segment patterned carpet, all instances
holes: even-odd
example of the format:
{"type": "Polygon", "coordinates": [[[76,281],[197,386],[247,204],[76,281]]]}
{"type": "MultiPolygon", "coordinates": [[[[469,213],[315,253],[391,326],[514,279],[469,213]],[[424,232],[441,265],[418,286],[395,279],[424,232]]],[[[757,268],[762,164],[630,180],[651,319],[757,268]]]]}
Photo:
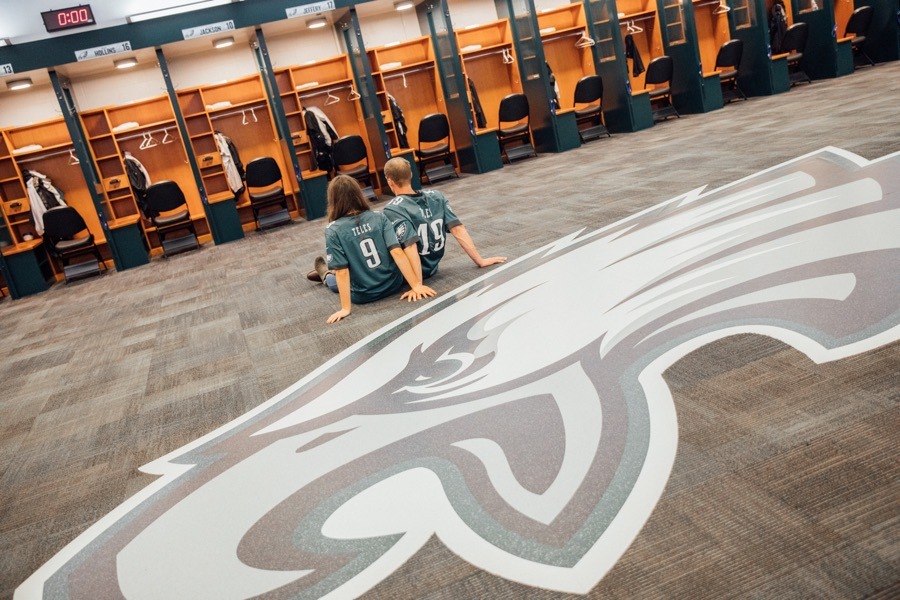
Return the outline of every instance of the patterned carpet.
{"type": "MultiPolygon", "coordinates": [[[[200,251],[68,286],[58,284],[45,294],[0,304],[0,597],[10,597],[16,587],[76,536],[155,479],[137,469],[257,407],[361,339],[413,309],[395,298],[356,308],[348,320],[328,327],[324,320],[337,306],[337,298],[304,278],[323,243],[324,221],[302,222],[224,246],[205,245],[200,251]]],[[[900,547],[897,543],[898,466],[895,457],[900,427],[900,343],[820,366],[781,342],[757,335],[740,335],[697,349],[666,372],[678,416],[679,446],[672,473],[658,505],[630,548],[588,596],[600,598],[891,598],[900,595],[900,547]]],[[[635,134],[621,134],[561,155],[545,155],[490,173],[440,184],[484,255],[520,256],[581,229],[594,230],[697,187],[726,184],[824,146],[835,146],[872,160],[900,150],[900,62],[797,88],[786,94],[740,102],[710,114],[686,116],[635,134]]],[[[471,566],[433,539],[398,570],[366,594],[372,598],[560,598],[566,595],[516,584],[471,566]]],[[[482,274],[453,241],[431,286],[444,295],[482,274]]]]}

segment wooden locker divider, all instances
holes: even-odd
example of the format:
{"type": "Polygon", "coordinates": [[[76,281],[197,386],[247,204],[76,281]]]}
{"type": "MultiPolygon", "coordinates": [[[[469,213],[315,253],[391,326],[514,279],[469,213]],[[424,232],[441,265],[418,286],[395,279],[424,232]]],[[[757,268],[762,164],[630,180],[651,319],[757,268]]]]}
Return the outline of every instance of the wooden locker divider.
{"type": "Polygon", "coordinates": [[[487,127],[478,131],[498,129],[498,114],[500,101],[507,95],[523,91],[516,60],[509,23],[506,18],[496,21],[471,27],[456,31],[457,43],[462,59],[464,76],[473,81],[487,122],[487,127]],[[503,56],[509,56],[511,60],[505,60],[503,56]]]}
{"type": "MultiPolygon", "coordinates": [[[[260,75],[256,74],[221,83],[211,84],[175,92],[190,135],[190,144],[196,158],[210,203],[234,196],[228,184],[213,132],[218,130],[232,140],[245,167],[254,157],[273,156],[281,170],[292,216],[299,217],[300,211],[295,194],[300,193],[292,169],[284,161],[260,75]]],[[[237,199],[237,207],[243,230],[251,230],[256,227],[247,195],[244,191],[237,199]]]]}
{"type": "Polygon", "coordinates": [[[82,112],[80,116],[92,155],[100,176],[104,202],[111,228],[141,219],[145,238],[152,254],[161,254],[162,250],[151,222],[141,214],[129,183],[124,161],[124,152],[130,152],[146,167],[152,183],[167,180],[176,181],[184,194],[201,243],[212,239],[204,210],[187,158],[186,149],[180,136],[173,109],[168,97],[163,95],[123,105],[106,107],[82,112]],[[142,148],[151,139],[151,147],[142,148]]]}
{"type": "MultiPolygon", "coordinates": [[[[619,17],[620,30],[623,41],[627,36],[631,35],[635,49],[640,55],[645,68],[652,59],[666,54],[663,48],[655,0],[619,0],[617,4],[619,12],[625,14],[619,17]],[[631,32],[631,26],[643,30],[639,32],[631,32]]],[[[632,63],[630,61],[627,68],[633,95],[645,92],[644,78],[645,72],[634,76],[632,63]]]]}
{"type": "Polygon", "coordinates": [[[292,142],[304,179],[324,175],[324,171],[313,169],[314,163],[310,141],[305,126],[303,112],[305,108],[316,107],[322,110],[333,124],[339,137],[359,134],[366,145],[373,182],[377,184],[376,167],[359,102],[351,98],[357,92],[348,55],[339,55],[333,57],[275,70],[275,77],[292,138],[292,142]]]}
{"type": "Polygon", "coordinates": [[[700,54],[702,71],[704,75],[716,74],[715,65],[717,54],[721,46],[732,38],[729,25],[728,12],[721,9],[722,4],[726,0],[692,0],[697,39],[700,54]]]}
{"type": "Polygon", "coordinates": [[[596,74],[590,45],[579,46],[575,45],[582,37],[587,38],[586,24],[583,4],[575,3],[538,13],[537,18],[546,61],[550,65],[559,88],[560,113],[569,110],[574,110],[574,93],[577,82],[585,76],[596,74]]]}
{"type": "MultiPolygon", "coordinates": [[[[75,156],[74,146],[64,119],[60,117],[34,124],[6,129],[2,133],[3,140],[0,146],[0,194],[3,200],[3,216],[11,236],[11,245],[4,248],[4,253],[8,254],[33,249],[43,242],[34,227],[24,176],[24,170],[34,170],[48,177],[56,188],[61,192],[67,205],[75,208],[82,217],[108,265],[112,264],[104,233],[91,196],[75,156]],[[34,238],[29,241],[24,239],[25,234],[34,238]],[[17,151],[31,146],[41,146],[21,151],[17,151]]],[[[55,274],[61,278],[62,268],[54,259],[53,266],[55,274]]]]}
{"type": "MultiPolygon", "coordinates": [[[[401,147],[387,96],[392,95],[402,109],[407,131],[408,148],[417,149],[419,126],[422,118],[433,113],[448,115],[436,67],[434,53],[430,37],[426,36],[367,50],[377,95],[392,154],[397,155],[401,147]]],[[[459,165],[451,135],[450,144],[455,169],[459,172],[459,165]]]]}

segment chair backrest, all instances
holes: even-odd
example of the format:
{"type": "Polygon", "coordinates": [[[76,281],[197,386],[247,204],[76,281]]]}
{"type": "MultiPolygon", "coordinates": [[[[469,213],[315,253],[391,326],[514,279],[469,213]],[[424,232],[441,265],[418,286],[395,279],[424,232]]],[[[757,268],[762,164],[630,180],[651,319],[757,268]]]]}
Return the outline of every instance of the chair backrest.
{"type": "Polygon", "coordinates": [[[852,35],[855,37],[866,37],[871,21],[873,12],[872,6],[866,5],[858,8],[853,12],[847,24],[845,31],[845,37],[852,35]]]}
{"type": "Polygon", "coordinates": [[[248,187],[255,188],[261,188],[270,186],[282,180],[282,175],[276,160],[271,157],[266,156],[256,158],[250,161],[246,167],[246,183],[248,187]]]}
{"type": "Polygon", "coordinates": [[[350,135],[340,138],[335,142],[333,150],[333,158],[335,165],[350,165],[367,159],[367,152],[365,144],[361,136],[357,135],[350,135]]]}
{"type": "Polygon", "coordinates": [[[603,84],[601,76],[595,74],[582,77],[576,84],[574,95],[574,103],[590,104],[602,99],[603,93],[603,84]]]}
{"type": "Polygon", "coordinates": [[[431,143],[438,142],[447,138],[450,136],[449,122],[446,116],[442,113],[433,113],[423,117],[419,125],[418,136],[420,142],[431,143]]]}
{"type": "Polygon", "coordinates": [[[501,101],[499,108],[499,122],[513,122],[528,118],[529,114],[529,106],[527,98],[524,93],[516,93],[505,96],[501,101]]]}
{"type": "Polygon", "coordinates": [[[43,214],[44,232],[44,236],[49,239],[52,244],[58,241],[72,239],[78,233],[87,229],[87,225],[75,208],[68,206],[63,206],[51,209],[43,214]]]}
{"type": "Polygon", "coordinates": [[[186,205],[186,200],[184,195],[178,184],[173,181],[166,180],[152,184],[147,190],[147,205],[152,215],[156,215],[162,212],[170,211],[186,205]]]}
{"type": "Polygon", "coordinates": [[[739,39],[732,39],[727,41],[721,46],[716,58],[715,69],[728,67],[737,70],[739,69],[743,48],[743,42],[739,39]]]}
{"type": "Polygon", "coordinates": [[[673,74],[673,61],[670,56],[665,55],[655,58],[650,62],[647,68],[645,78],[645,86],[651,84],[670,84],[673,74]]]}
{"type": "Polygon", "coordinates": [[[808,32],[808,25],[804,22],[798,22],[791,25],[786,31],[782,43],[782,51],[790,53],[803,53],[805,49],[808,32]]]}

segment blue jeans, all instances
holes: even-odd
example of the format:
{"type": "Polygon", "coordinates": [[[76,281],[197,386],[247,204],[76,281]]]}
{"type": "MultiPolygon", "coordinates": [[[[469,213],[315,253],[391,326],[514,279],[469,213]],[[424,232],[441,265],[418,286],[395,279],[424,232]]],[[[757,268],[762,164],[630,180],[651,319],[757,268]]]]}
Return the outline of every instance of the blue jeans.
{"type": "Polygon", "coordinates": [[[339,292],[336,280],[336,276],[331,272],[327,273],[325,278],[324,283],[332,292],[337,293],[339,292]]]}

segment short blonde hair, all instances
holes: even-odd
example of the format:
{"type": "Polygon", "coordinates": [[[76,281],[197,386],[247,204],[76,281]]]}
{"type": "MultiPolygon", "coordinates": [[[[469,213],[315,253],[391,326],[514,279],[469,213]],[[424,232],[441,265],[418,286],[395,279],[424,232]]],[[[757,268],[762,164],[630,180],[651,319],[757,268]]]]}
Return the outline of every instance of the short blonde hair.
{"type": "Polygon", "coordinates": [[[385,164],[384,169],[385,177],[401,185],[409,184],[412,179],[412,171],[409,163],[404,157],[397,157],[389,159],[385,164]]]}

